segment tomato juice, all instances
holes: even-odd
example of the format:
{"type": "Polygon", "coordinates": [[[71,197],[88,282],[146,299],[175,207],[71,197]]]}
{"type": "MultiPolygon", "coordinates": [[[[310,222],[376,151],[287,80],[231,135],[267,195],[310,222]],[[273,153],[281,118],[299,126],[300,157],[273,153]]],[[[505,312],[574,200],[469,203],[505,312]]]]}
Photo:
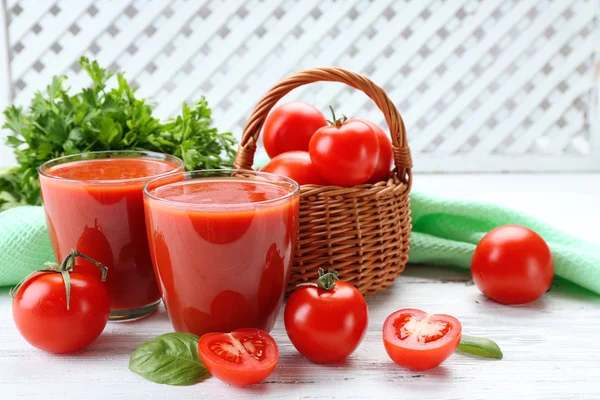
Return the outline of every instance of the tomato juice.
{"type": "Polygon", "coordinates": [[[248,171],[220,171],[183,173],[153,180],[144,189],[148,235],[155,271],[165,306],[175,330],[189,332],[199,335],[210,332],[229,332],[239,328],[258,328],[268,332],[272,329],[282,302],[293,259],[298,223],[299,189],[297,182],[278,175],[248,171]]]}
{"type": "MultiPolygon", "coordinates": [[[[74,248],[107,266],[108,273],[106,282],[111,300],[111,319],[118,320],[139,318],[151,312],[160,300],[160,296],[153,270],[147,241],[143,201],[143,186],[153,178],[183,169],[183,163],[178,158],[157,153],[132,151],[95,152],[63,157],[44,164],[39,169],[42,196],[50,238],[57,261],[64,259],[74,248]]],[[[78,270],[86,270],[99,275],[99,269],[87,261],[78,261],[78,270]]]]}

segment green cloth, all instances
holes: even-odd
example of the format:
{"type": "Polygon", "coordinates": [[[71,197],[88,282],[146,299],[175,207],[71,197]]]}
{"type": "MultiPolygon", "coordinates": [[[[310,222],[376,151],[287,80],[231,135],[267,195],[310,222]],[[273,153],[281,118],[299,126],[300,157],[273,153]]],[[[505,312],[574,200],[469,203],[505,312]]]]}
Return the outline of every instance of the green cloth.
{"type": "MultiPolygon", "coordinates": [[[[469,268],[471,257],[476,245],[486,232],[495,227],[506,224],[518,224],[526,226],[538,232],[549,244],[553,253],[556,275],[573,282],[600,295],[600,247],[561,231],[539,220],[510,209],[487,203],[435,197],[430,194],[411,192],[411,208],[413,220],[413,230],[409,263],[430,264],[469,268]]],[[[43,267],[45,261],[55,261],[47,234],[44,215],[42,207],[33,207],[29,206],[16,208],[0,213],[0,286],[9,286],[17,283],[32,270],[43,267]]]]}
{"type": "Polygon", "coordinates": [[[44,268],[44,263],[48,261],[55,261],[45,222],[43,207],[33,206],[23,206],[10,209],[0,213],[0,286],[12,286],[18,283],[27,275],[34,270],[44,268]]]}
{"type": "Polygon", "coordinates": [[[411,238],[411,251],[409,255],[409,263],[417,263],[454,266],[465,268],[470,268],[471,257],[476,245],[487,232],[495,227],[507,224],[516,224],[526,226],[541,235],[551,248],[555,265],[555,274],[580,286],[600,294],[600,247],[562,231],[544,222],[523,213],[493,204],[459,199],[445,199],[423,193],[413,193],[411,195],[411,209],[413,220],[413,234],[411,238]]]}

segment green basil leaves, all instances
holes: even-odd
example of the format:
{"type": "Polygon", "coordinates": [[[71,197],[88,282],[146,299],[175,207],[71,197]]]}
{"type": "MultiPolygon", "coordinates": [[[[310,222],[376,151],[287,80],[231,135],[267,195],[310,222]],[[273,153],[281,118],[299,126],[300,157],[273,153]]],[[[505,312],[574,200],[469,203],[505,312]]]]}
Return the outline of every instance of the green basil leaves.
{"type": "Polygon", "coordinates": [[[463,352],[472,354],[487,358],[503,359],[503,354],[499,346],[493,341],[489,339],[477,337],[463,335],[459,345],[458,350],[463,352]]]}
{"type": "Polygon", "coordinates": [[[147,379],[156,383],[172,385],[187,385],[194,384],[210,375],[200,360],[198,353],[198,343],[199,337],[190,333],[172,332],[154,338],[142,344],[132,353],[129,363],[129,369],[147,379]]]}

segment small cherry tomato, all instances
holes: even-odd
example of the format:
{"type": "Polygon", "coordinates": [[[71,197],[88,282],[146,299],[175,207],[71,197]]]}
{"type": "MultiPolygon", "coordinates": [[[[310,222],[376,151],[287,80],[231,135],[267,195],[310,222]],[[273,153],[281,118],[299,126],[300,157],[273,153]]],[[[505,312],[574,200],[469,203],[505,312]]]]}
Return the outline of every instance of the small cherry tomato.
{"type": "Polygon", "coordinates": [[[106,267],[78,252],[72,252],[60,265],[49,263],[47,269],[34,273],[28,277],[12,291],[13,299],[13,317],[17,328],[23,337],[36,348],[53,353],[70,353],[84,348],[93,342],[103,331],[109,318],[110,302],[108,291],[103,281],[92,274],[73,272],[75,256],[82,256],[102,268],[102,279],[106,278],[106,267]]]}
{"type": "Polygon", "coordinates": [[[382,334],[385,348],[390,358],[398,365],[414,370],[425,370],[433,368],[439,365],[449,357],[456,349],[461,341],[462,327],[459,321],[450,315],[440,314],[429,314],[417,309],[404,308],[389,315],[384,322],[382,334]]]}
{"type": "Polygon", "coordinates": [[[304,102],[298,101],[292,101],[281,105],[273,109],[266,118],[263,129],[262,136],[265,149],[268,155],[272,158],[282,153],[295,150],[308,151],[309,143],[312,136],[318,129],[327,125],[327,121],[321,112],[314,106],[304,102]]]}
{"type": "Polygon", "coordinates": [[[294,180],[300,185],[314,184],[317,185],[327,185],[328,183],[325,179],[320,176],[317,170],[311,161],[309,153],[305,151],[287,151],[289,152],[282,153],[270,160],[268,164],[263,167],[263,171],[286,176],[294,180]]]}
{"type": "Polygon", "coordinates": [[[229,384],[242,387],[259,382],[267,378],[273,371],[277,364],[279,356],[277,344],[269,334],[259,329],[253,328],[236,329],[229,333],[208,333],[201,336],[198,346],[198,352],[202,362],[206,368],[212,375],[229,384]]]}
{"type": "Polygon", "coordinates": [[[388,181],[393,164],[393,153],[390,139],[386,133],[377,125],[371,121],[363,119],[362,121],[369,125],[377,135],[379,144],[379,155],[374,172],[367,182],[367,183],[374,184],[381,181],[388,181]]]}
{"type": "Polygon", "coordinates": [[[377,165],[379,154],[379,141],[373,129],[365,122],[358,120],[335,119],[334,113],[332,125],[321,128],[315,132],[310,141],[309,148],[310,157],[320,175],[333,185],[344,186],[352,186],[364,183],[374,174],[377,165]]]}
{"type": "Polygon", "coordinates": [[[551,251],[544,239],[535,232],[525,227],[516,225],[505,225],[496,228],[487,233],[478,244],[472,258],[471,269],[474,282],[483,294],[502,304],[522,304],[536,300],[548,291],[552,283],[554,272],[554,265],[551,251]]]}
{"type": "Polygon", "coordinates": [[[301,286],[289,297],[284,312],[284,321],[286,330],[291,342],[300,353],[312,362],[322,364],[338,362],[345,359],[354,352],[364,338],[368,323],[368,310],[366,302],[361,293],[351,284],[337,280],[337,273],[330,270],[326,275],[321,268],[317,286],[307,285],[301,286]]]}

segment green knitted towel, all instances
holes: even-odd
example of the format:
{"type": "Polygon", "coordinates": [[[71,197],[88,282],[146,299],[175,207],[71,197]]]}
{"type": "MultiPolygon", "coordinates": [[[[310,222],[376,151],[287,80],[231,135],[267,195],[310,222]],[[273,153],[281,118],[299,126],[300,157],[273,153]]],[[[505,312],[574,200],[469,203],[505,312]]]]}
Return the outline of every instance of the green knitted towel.
{"type": "MultiPolygon", "coordinates": [[[[550,244],[555,262],[555,274],[590,290],[600,294],[600,248],[592,244],[563,232],[543,222],[519,212],[492,204],[454,199],[445,199],[422,193],[411,192],[411,208],[413,220],[413,230],[409,263],[431,264],[469,268],[471,257],[476,245],[486,232],[497,226],[505,224],[518,224],[526,226],[538,232],[550,244]]],[[[43,267],[44,262],[54,260],[45,225],[44,213],[42,207],[28,207],[16,208],[0,213],[0,286],[16,285],[30,271],[43,267]]]]}
{"type": "Polygon", "coordinates": [[[11,286],[17,284],[28,274],[34,270],[44,268],[44,263],[48,261],[55,261],[45,222],[43,207],[31,206],[21,206],[0,213],[0,286],[11,286]]]}
{"type": "Polygon", "coordinates": [[[413,220],[413,233],[411,239],[411,251],[409,255],[409,263],[417,263],[455,266],[465,268],[470,268],[471,257],[478,242],[488,231],[498,226],[508,224],[519,224],[534,230],[546,240],[550,246],[555,264],[555,274],[600,295],[600,247],[562,231],[542,221],[520,212],[493,204],[459,199],[444,199],[428,194],[411,192],[411,209],[413,220]]]}

